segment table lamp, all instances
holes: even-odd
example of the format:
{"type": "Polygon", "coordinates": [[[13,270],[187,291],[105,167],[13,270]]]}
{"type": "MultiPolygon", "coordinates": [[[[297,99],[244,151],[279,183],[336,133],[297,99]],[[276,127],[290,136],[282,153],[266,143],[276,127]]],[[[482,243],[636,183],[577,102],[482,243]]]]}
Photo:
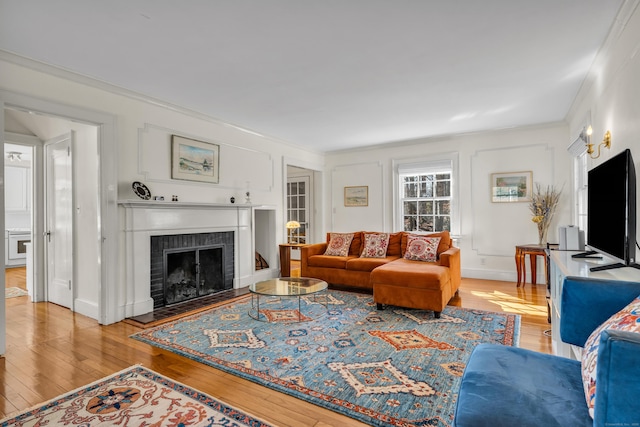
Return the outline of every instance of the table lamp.
{"type": "Polygon", "coordinates": [[[292,230],[296,229],[300,227],[300,223],[296,221],[290,221],[286,223],[286,230],[287,228],[289,234],[288,239],[288,243],[292,243],[292,237],[291,239],[292,230]]]}

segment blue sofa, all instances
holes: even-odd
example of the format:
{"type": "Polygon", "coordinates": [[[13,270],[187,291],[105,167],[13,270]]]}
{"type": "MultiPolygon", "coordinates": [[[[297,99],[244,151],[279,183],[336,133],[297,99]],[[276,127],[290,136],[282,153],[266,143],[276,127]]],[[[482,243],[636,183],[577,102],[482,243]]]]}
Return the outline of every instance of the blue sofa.
{"type": "MultiPolygon", "coordinates": [[[[481,344],[475,348],[465,369],[459,392],[453,427],[525,427],[640,426],[640,334],[608,330],[601,334],[597,363],[595,419],[590,418],[583,389],[580,361],[513,347],[490,344],[481,344]]],[[[564,283],[562,296],[560,333],[563,341],[574,345],[583,346],[593,330],[640,295],[640,282],[616,282],[568,277],[564,283]]]]}

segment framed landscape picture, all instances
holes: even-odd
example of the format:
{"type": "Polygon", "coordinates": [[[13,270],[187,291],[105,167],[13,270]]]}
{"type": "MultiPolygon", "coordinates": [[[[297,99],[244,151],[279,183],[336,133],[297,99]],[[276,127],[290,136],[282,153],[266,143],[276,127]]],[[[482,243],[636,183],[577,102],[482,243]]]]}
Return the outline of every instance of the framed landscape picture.
{"type": "Polygon", "coordinates": [[[368,206],[368,186],[349,186],[344,188],[344,207],[351,207],[368,206]]]}
{"type": "Polygon", "coordinates": [[[528,171],[524,172],[495,173],[491,174],[491,201],[497,203],[522,202],[527,202],[531,201],[532,189],[532,172],[528,171]]]}
{"type": "Polygon", "coordinates": [[[176,179],[214,183],[219,183],[219,155],[220,149],[219,145],[191,139],[175,135],[172,135],[172,179],[176,179]]]}

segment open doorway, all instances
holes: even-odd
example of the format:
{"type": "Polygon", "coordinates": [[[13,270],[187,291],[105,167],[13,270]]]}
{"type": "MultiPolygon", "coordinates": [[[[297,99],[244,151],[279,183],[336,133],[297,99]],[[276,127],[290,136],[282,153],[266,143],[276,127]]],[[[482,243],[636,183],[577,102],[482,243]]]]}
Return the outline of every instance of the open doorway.
{"type": "Polygon", "coordinates": [[[5,264],[5,284],[7,297],[22,296],[25,292],[32,297],[33,293],[32,281],[27,282],[27,270],[30,266],[31,256],[33,193],[33,152],[39,142],[37,138],[25,135],[14,135],[5,132],[4,157],[4,178],[5,182],[4,209],[5,224],[4,228],[5,240],[4,244],[5,250],[4,260],[5,264]]]}
{"type": "MultiPolygon", "coordinates": [[[[99,232],[98,163],[98,126],[69,120],[51,115],[5,107],[4,115],[5,145],[16,144],[30,145],[34,153],[26,180],[33,184],[25,195],[29,211],[21,224],[16,224],[17,216],[5,210],[5,227],[15,229],[14,225],[22,225],[33,237],[43,235],[42,239],[35,238],[24,263],[26,267],[26,282],[33,302],[50,301],[76,311],[98,317],[97,309],[92,313],[87,313],[86,302],[80,302],[78,297],[87,293],[79,286],[83,283],[100,283],[99,269],[78,267],[98,263],[100,246],[81,235],[86,233],[95,235],[99,232]],[[82,251],[73,251],[76,244],[82,244],[82,251]]],[[[10,182],[7,177],[5,194],[13,194],[19,181],[10,182]]]]}
{"type": "MultiPolygon", "coordinates": [[[[61,104],[26,95],[0,90],[0,107],[4,113],[0,117],[0,124],[3,130],[17,130],[19,134],[32,134],[42,141],[47,139],[41,126],[50,126],[47,130],[64,126],[87,125],[88,134],[93,138],[91,144],[75,144],[85,150],[78,153],[79,162],[73,180],[74,187],[73,206],[74,246],[83,248],[73,254],[73,273],[75,282],[83,284],[74,289],[74,311],[97,320],[102,324],[109,324],[123,319],[117,305],[118,289],[116,285],[118,260],[117,182],[115,120],[112,115],[61,104]],[[39,124],[29,128],[15,117],[23,119],[28,115],[38,117],[39,124]],[[93,224],[93,228],[81,229],[86,224],[93,224]],[[91,175],[89,179],[84,179],[84,173],[91,175]]],[[[44,163],[43,146],[37,146],[34,151],[33,170],[33,186],[32,236],[34,300],[45,301],[46,295],[44,283],[44,163]]],[[[3,321],[0,330],[0,355],[6,350],[6,332],[3,321]]],[[[0,317],[5,318],[5,300],[3,294],[0,298],[0,317]]],[[[5,227],[4,203],[0,213],[0,229],[5,227]]],[[[0,145],[5,145],[6,133],[1,132],[0,145]]],[[[0,267],[5,268],[4,257],[0,257],[0,267]]],[[[6,182],[0,189],[4,194],[6,182]]],[[[4,175],[4,163],[1,167],[4,175]]]]}

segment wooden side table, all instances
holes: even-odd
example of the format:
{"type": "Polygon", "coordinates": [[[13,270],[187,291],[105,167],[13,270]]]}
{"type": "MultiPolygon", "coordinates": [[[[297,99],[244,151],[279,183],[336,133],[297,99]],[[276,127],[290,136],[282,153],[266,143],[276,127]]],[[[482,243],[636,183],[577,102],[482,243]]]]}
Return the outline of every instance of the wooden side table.
{"type": "Polygon", "coordinates": [[[297,248],[305,245],[304,244],[294,243],[284,243],[279,245],[280,263],[280,277],[290,277],[291,250],[291,248],[297,248]]]}
{"type": "Polygon", "coordinates": [[[526,282],[526,269],[525,258],[528,254],[530,258],[531,274],[531,283],[536,286],[537,272],[537,256],[541,256],[544,258],[545,270],[545,277],[548,269],[546,251],[546,245],[532,244],[525,245],[516,245],[515,260],[517,272],[517,288],[521,285],[524,286],[526,282]]]}

